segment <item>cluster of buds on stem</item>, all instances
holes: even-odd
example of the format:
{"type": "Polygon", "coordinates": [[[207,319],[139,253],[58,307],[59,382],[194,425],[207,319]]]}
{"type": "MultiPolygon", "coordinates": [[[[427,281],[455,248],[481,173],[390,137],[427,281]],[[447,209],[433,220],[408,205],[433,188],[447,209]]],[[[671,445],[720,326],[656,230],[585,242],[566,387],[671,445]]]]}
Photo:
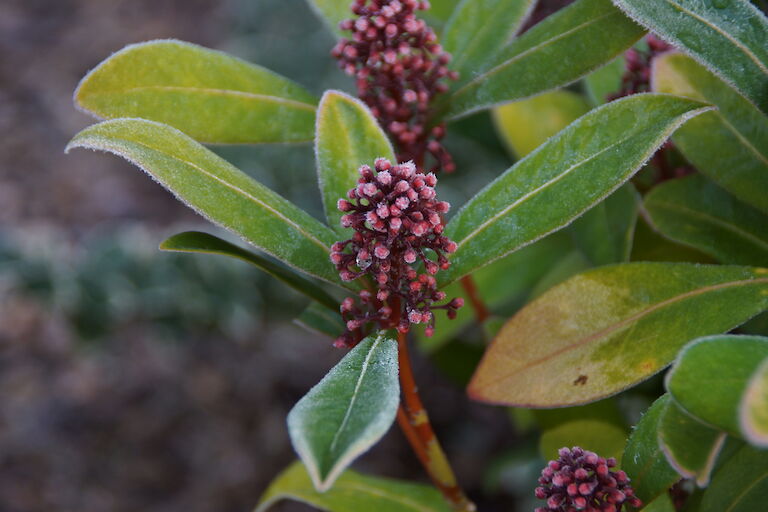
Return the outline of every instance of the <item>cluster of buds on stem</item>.
{"type": "Polygon", "coordinates": [[[415,16],[414,11],[428,9],[428,1],[408,0],[354,0],[350,8],[357,17],[340,22],[341,30],[353,32],[350,39],[343,39],[332,49],[332,55],[339,60],[340,67],[348,74],[355,77],[358,95],[367,105],[397,146],[399,162],[413,160],[421,166],[425,155],[430,153],[436,162],[433,171],[440,169],[450,173],[455,167],[452,158],[440,142],[445,133],[444,125],[429,126],[429,107],[436,95],[448,90],[444,79],[457,79],[458,75],[446,67],[450,57],[437,42],[435,34],[424,21],[415,16]]]}
{"type": "Polygon", "coordinates": [[[559,458],[549,462],[541,474],[539,481],[540,486],[535,489],[536,498],[546,500],[546,507],[538,507],[535,512],[548,512],[552,511],[565,512],[620,512],[625,504],[638,509],[643,503],[636,497],[625,472],[611,469],[617,465],[614,458],[605,459],[592,452],[575,447],[571,449],[563,448],[559,450],[559,458]]]}
{"type": "Polygon", "coordinates": [[[625,61],[625,71],[622,77],[621,89],[617,92],[609,95],[606,100],[610,101],[633,94],[650,91],[650,86],[651,64],[654,58],[660,54],[672,50],[672,46],[652,34],[648,34],[645,38],[648,47],[648,51],[641,51],[635,48],[631,48],[624,53],[625,61]]]}
{"type": "Polygon", "coordinates": [[[357,186],[348,192],[348,198],[338,200],[338,209],[345,213],[341,220],[341,226],[355,230],[351,239],[333,244],[330,260],[336,265],[343,280],[347,282],[367,275],[376,291],[363,290],[359,295],[359,303],[349,297],[342,302],[341,311],[348,329],[337,341],[337,346],[351,346],[362,337],[362,328],[375,321],[383,327],[394,326],[401,332],[407,332],[412,324],[427,324],[426,335],[432,335],[435,322],[433,310],[446,309],[449,318],[455,318],[456,310],[463,305],[463,299],[456,298],[442,305],[434,304],[446,300],[446,294],[438,289],[435,275],[441,269],[446,269],[451,265],[445,255],[456,251],[456,244],[443,235],[442,215],[448,211],[449,203],[436,200],[435,187],[437,180],[434,174],[422,174],[411,161],[396,165],[383,158],[375,160],[374,168],[364,164],[359,170],[360,176],[357,186]]]}

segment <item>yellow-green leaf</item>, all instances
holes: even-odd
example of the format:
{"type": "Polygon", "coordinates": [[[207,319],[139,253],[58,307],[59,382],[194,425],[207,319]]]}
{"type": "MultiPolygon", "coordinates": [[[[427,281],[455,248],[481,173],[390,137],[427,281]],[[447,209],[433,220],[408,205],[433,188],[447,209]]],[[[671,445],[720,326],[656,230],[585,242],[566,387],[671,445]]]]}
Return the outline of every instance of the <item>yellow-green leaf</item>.
{"type": "Polygon", "coordinates": [[[559,90],[542,94],[536,97],[504,105],[493,110],[494,118],[497,130],[506,144],[517,158],[523,158],[565,127],[589,111],[589,106],[581,95],[565,90],[559,90]]]}
{"type": "Polygon", "coordinates": [[[135,164],[175,195],[180,200],[208,219],[228,229],[262,250],[303,272],[336,284],[342,284],[329,258],[329,248],[336,238],[334,232],[299,208],[258,182],[176,129],[156,122],[140,119],[115,119],[88,127],[74,137],[65,149],[82,148],[111,152],[135,164]]]}
{"type": "Polygon", "coordinates": [[[78,107],[100,118],[140,117],[173,126],[200,142],[211,143],[308,142],[313,137],[316,98],[299,85],[268,70],[220,52],[177,40],[157,40],[128,46],[105,60],[82,79],[75,93],[75,101],[78,107]]]}
{"type": "Polygon", "coordinates": [[[768,117],[761,112],[731,88],[689,57],[673,53],[656,58],[653,62],[652,74],[653,90],[675,94],[715,104],[718,108],[693,120],[674,135],[673,140],[689,161],[710,178],[740,199],[768,213],[768,153],[768,117]]]}
{"type": "Polygon", "coordinates": [[[345,471],[337,480],[334,487],[322,493],[315,489],[302,463],[296,462],[283,471],[271,484],[262,497],[258,506],[254,512],[265,512],[273,505],[283,500],[292,500],[308,504],[318,509],[330,512],[450,512],[451,510],[438,491],[432,486],[363,475],[351,470],[345,471]]]}
{"type": "Polygon", "coordinates": [[[768,448],[768,360],[765,360],[752,376],[748,384],[740,404],[740,429],[747,441],[756,446],[768,448]]]}
{"type": "Polygon", "coordinates": [[[768,270],[744,267],[671,263],[631,263],[604,267],[582,273],[551,289],[519,311],[502,329],[486,353],[469,386],[470,396],[481,401],[518,406],[551,407],[585,403],[614,394],[651,376],[669,364],[683,345],[696,337],[728,331],[768,308],[768,270]]]}

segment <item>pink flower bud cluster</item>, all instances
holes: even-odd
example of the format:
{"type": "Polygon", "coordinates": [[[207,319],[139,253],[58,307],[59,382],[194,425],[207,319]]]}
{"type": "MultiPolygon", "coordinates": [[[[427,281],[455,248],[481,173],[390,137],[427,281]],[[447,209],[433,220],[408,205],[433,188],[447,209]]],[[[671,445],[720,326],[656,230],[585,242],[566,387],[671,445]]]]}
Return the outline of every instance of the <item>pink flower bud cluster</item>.
{"type": "Polygon", "coordinates": [[[456,168],[453,160],[440,141],[446,132],[443,124],[428,128],[429,106],[436,95],[447,90],[444,79],[457,79],[458,75],[446,67],[450,57],[437,42],[435,34],[423,20],[416,18],[414,11],[428,9],[429,2],[414,0],[354,0],[350,9],[358,17],[341,22],[340,29],[353,32],[350,39],[343,39],[332,49],[332,55],[339,60],[340,67],[348,74],[355,77],[358,95],[368,106],[398,148],[398,161],[414,161],[420,164],[428,152],[436,162],[433,171],[440,169],[450,173],[456,168]]]}
{"type": "Polygon", "coordinates": [[[442,234],[444,228],[441,216],[449,210],[449,204],[436,199],[435,186],[437,182],[436,175],[419,173],[412,162],[395,165],[382,157],[375,161],[374,169],[364,164],[359,170],[360,176],[357,186],[348,192],[348,198],[338,200],[338,209],[345,213],[341,219],[342,226],[354,229],[352,239],[336,243],[332,246],[331,260],[336,266],[343,280],[350,281],[363,276],[370,276],[377,290],[375,294],[367,290],[360,292],[358,304],[351,297],[342,302],[341,311],[347,325],[347,331],[336,343],[340,346],[350,346],[358,339],[362,328],[372,322],[395,324],[399,332],[407,332],[412,324],[427,324],[426,335],[434,333],[434,309],[445,309],[450,319],[455,317],[457,309],[463,305],[463,299],[457,298],[437,307],[434,303],[444,301],[447,294],[438,290],[435,275],[441,269],[447,269],[451,265],[445,255],[456,251],[456,244],[442,234]]]}
{"type": "Polygon", "coordinates": [[[547,512],[551,511],[566,512],[620,512],[625,504],[638,509],[643,503],[636,497],[625,472],[611,469],[617,465],[614,458],[605,459],[592,452],[575,447],[571,449],[563,448],[559,450],[559,459],[549,462],[541,474],[539,481],[540,486],[534,491],[537,498],[546,500],[546,506],[537,508],[534,512],[547,512]]]}
{"type": "Polygon", "coordinates": [[[632,47],[624,54],[625,60],[625,71],[622,77],[622,85],[619,91],[608,96],[608,101],[638,93],[650,91],[650,84],[651,64],[653,59],[660,54],[672,50],[672,46],[652,34],[648,34],[645,39],[648,46],[648,51],[644,52],[632,47]]]}

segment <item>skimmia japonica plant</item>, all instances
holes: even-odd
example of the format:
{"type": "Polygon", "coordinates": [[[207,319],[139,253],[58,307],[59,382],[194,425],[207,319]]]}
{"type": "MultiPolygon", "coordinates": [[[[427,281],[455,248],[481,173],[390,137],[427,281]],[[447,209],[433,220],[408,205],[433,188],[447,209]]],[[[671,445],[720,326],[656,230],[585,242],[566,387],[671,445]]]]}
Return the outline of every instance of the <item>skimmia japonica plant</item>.
{"type": "Polygon", "coordinates": [[[467,0],[441,2],[433,12],[426,0],[316,0],[308,2],[338,40],[327,52],[351,79],[348,93],[329,89],[319,99],[300,85],[259,66],[191,44],[166,39],[129,46],[108,58],[83,79],[74,96],[78,107],[105,120],[80,132],[68,146],[110,151],[136,164],[196,211],[257,249],[258,253],[203,232],[183,232],[161,243],[164,250],[225,255],[246,260],[310,299],[299,323],[329,335],[342,360],[291,409],[286,425],[300,461],[283,471],[266,491],[257,510],[291,498],[334,512],[369,510],[474,510],[483,497],[463,490],[421,404],[409,352],[417,350],[437,361],[452,356],[473,374],[466,387],[472,399],[509,410],[524,445],[538,444],[541,474],[524,483],[536,511],[764,511],[768,491],[768,321],[768,235],[768,22],[764,14],[748,0],[576,0],[528,28],[541,6],[534,0],[467,0]],[[320,221],[222,159],[202,144],[312,143],[325,219],[320,221]],[[463,163],[476,159],[450,138],[469,122],[474,140],[497,135],[515,162],[462,205],[450,206],[441,195],[444,178],[462,180],[463,163]],[[385,434],[396,420],[434,486],[360,475],[347,467],[385,434]]]}

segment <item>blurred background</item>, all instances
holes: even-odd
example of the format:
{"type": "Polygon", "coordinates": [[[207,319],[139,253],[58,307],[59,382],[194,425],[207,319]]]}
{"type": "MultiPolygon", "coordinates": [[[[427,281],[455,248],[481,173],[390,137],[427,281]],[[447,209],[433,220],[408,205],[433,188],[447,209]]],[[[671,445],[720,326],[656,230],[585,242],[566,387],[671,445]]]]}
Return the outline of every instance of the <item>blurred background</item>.
{"type": "MultiPolygon", "coordinates": [[[[284,425],[287,411],[342,355],[327,339],[292,324],[307,302],[242,262],[213,257],[160,253],[156,245],[166,237],[190,227],[224,235],[183,206],[134,167],[112,156],[81,151],[63,155],[67,140],[94,120],[75,110],[71,98],[79,79],[100,61],[127,44],[158,38],[176,38],[227,51],[296,80],[317,94],[330,87],[351,90],[352,84],[327,54],[334,42],[327,30],[301,0],[0,0],[0,439],[0,512],[250,511],[272,478],[295,459],[284,425]]],[[[531,510],[529,498],[538,470],[535,443],[515,433],[504,410],[468,403],[458,383],[418,354],[416,364],[427,408],[463,482],[484,510],[531,510]]],[[[311,145],[215,148],[225,158],[314,214],[321,214],[311,145]]],[[[463,175],[445,180],[441,193],[457,205],[511,164],[486,115],[456,126],[449,142],[463,175]]],[[[426,477],[395,427],[386,439],[355,465],[361,472],[425,481],[426,477]]],[[[280,510],[310,510],[291,503],[280,510]]]]}

